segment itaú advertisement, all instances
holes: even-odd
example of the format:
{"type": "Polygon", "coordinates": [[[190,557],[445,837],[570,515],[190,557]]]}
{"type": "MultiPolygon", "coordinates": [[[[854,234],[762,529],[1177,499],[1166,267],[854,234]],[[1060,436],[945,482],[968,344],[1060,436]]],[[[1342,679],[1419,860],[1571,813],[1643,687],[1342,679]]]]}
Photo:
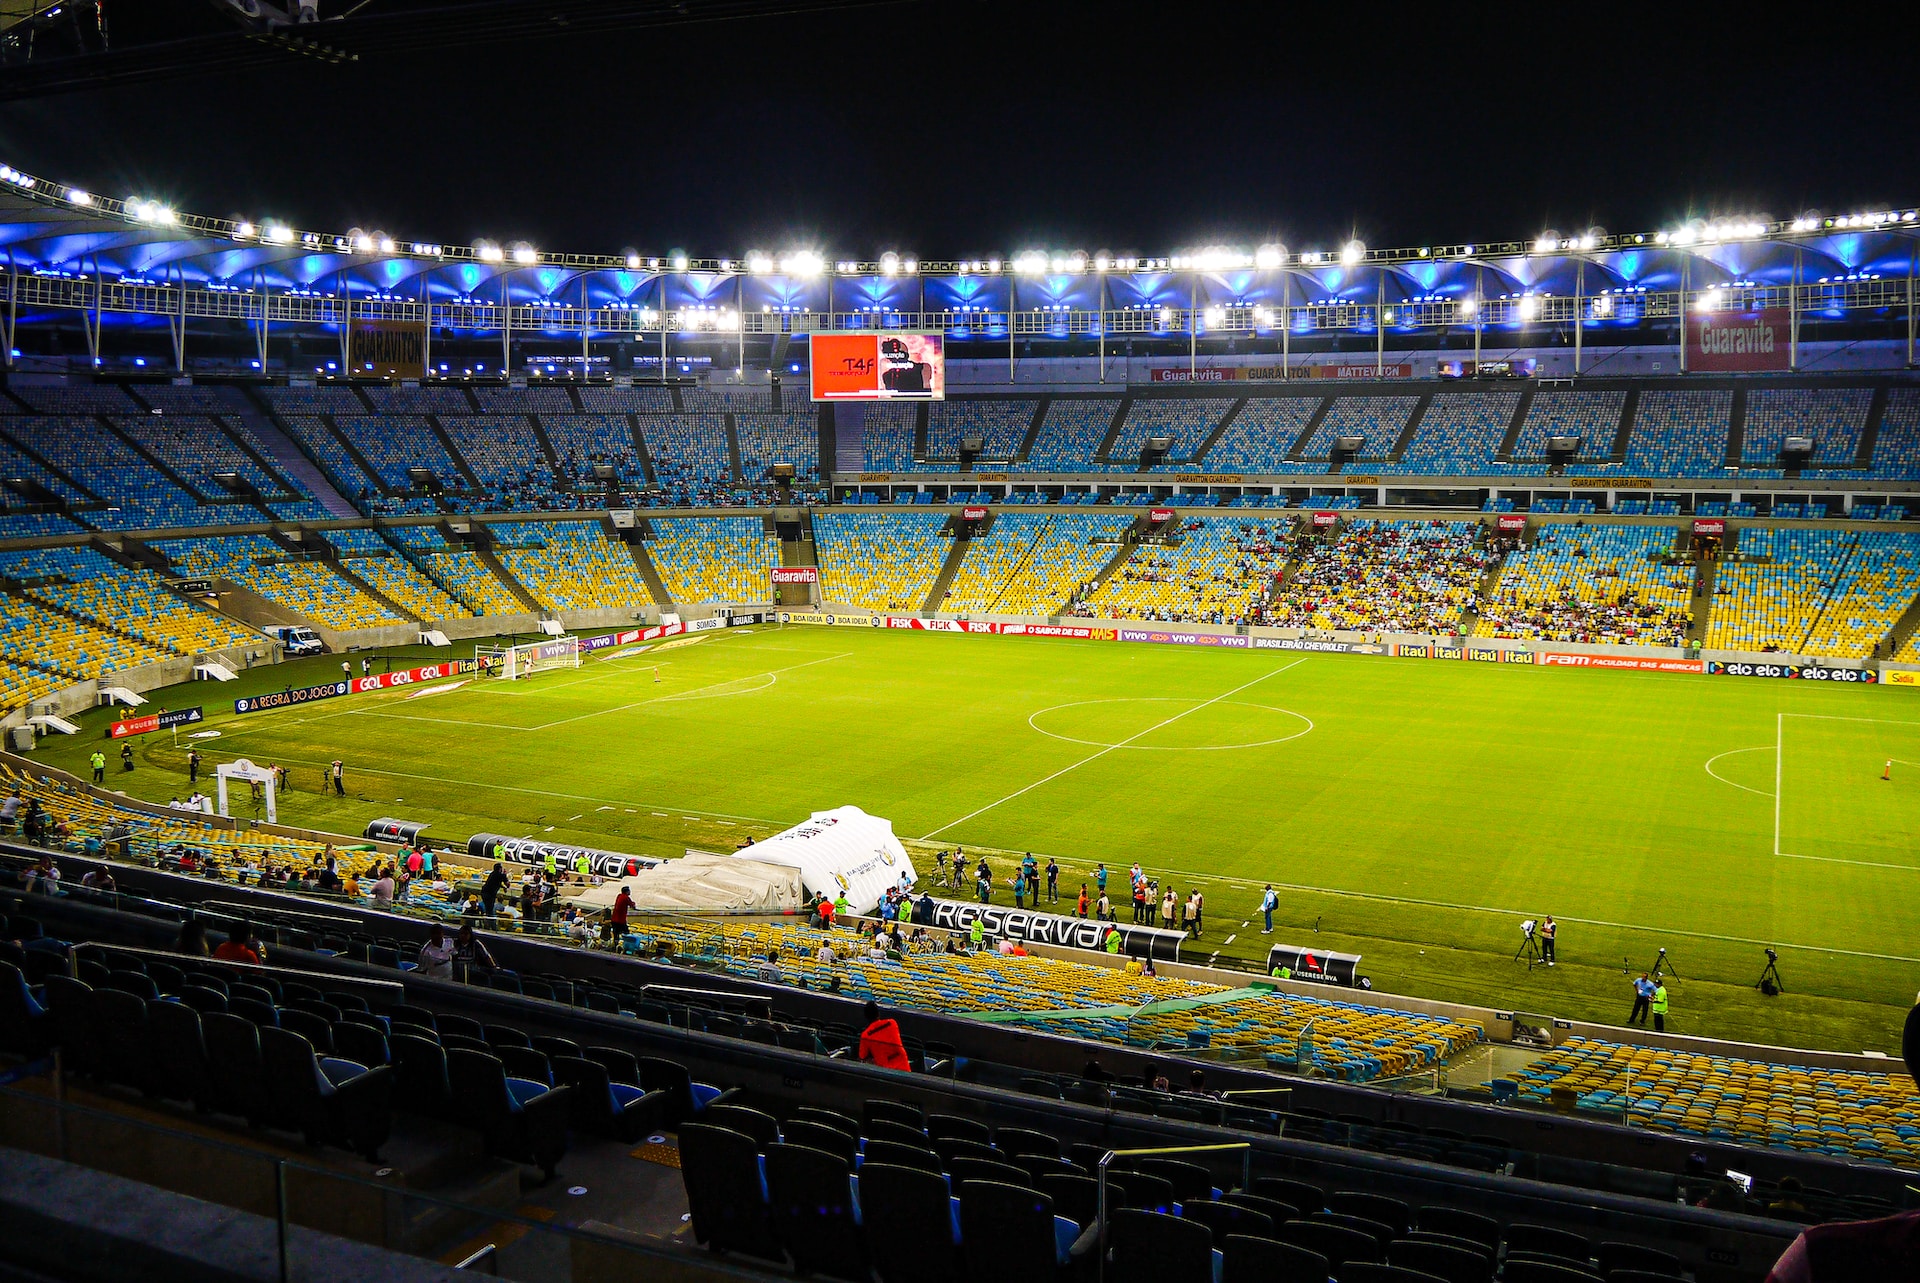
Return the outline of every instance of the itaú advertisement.
{"type": "Polygon", "coordinates": [[[1747,312],[1698,311],[1691,314],[1685,327],[1688,369],[1701,372],[1744,371],[1776,371],[1789,369],[1790,319],[1788,308],[1770,308],[1747,312]]]}
{"type": "Polygon", "coordinates": [[[934,400],[944,399],[945,380],[943,335],[889,331],[885,333],[815,333],[810,340],[811,398],[816,401],[934,400]]]}

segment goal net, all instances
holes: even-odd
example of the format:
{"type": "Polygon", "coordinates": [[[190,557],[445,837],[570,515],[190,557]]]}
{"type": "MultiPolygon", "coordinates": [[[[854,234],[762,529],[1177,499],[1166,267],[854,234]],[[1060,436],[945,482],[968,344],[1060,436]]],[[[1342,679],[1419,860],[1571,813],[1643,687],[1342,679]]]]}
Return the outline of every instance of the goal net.
{"type": "Polygon", "coordinates": [[[519,680],[545,671],[581,667],[580,639],[571,635],[538,642],[510,646],[476,645],[475,659],[484,673],[495,678],[519,680]]]}

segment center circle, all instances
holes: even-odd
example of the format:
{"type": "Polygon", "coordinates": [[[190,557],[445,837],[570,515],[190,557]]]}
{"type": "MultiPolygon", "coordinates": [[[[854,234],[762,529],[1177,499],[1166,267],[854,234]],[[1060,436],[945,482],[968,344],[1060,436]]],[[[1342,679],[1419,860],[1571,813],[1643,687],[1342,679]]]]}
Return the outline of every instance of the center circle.
{"type": "Polygon", "coordinates": [[[1213,751],[1252,748],[1280,744],[1299,738],[1315,729],[1311,718],[1288,709],[1237,700],[1194,700],[1171,697],[1119,697],[1071,702],[1040,709],[1027,718],[1030,728],[1051,738],[1096,748],[1153,751],[1213,751]],[[1176,736],[1183,731],[1220,742],[1158,744],[1141,742],[1164,730],[1176,736]],[[1223,721],[1238,725],[1223,727],[1208,735],[1206,725],[1223,721]],[[1094,738],[1095,728],[1104,722],[1107,738],[1094,738]],[[1240,710],[1223,717],[1214,710],[1240,710]],[[1117,706],[1147,706],[1137,709],[1124,709],[1117,706]]]}

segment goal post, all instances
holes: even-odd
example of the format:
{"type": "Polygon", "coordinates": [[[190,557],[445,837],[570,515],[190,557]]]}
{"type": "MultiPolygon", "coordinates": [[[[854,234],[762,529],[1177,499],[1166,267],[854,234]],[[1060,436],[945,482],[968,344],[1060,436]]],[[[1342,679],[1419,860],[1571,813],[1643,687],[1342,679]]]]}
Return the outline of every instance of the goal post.
{"type": "Polygon", "coordinates": [[[569,635],[531,643],[505,646],[495,645],[475,645],[474,657],[482,672],[491,677],[508,680],[517,680],[547,671],[581,667],[580,638],[569,635]]]}

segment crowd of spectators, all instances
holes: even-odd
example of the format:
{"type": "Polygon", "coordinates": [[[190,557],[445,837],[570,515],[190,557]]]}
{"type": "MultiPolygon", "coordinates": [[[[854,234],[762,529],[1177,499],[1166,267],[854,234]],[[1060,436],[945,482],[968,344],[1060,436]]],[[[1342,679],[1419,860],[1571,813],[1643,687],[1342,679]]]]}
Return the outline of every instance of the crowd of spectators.
{"type": "Polygon", "coordinates": [[[1355,521],[1331,536],[1300,536],[1298,551],[1299,565],[1268,609],[1269,623],[1285,627],[1436,634],[1458,633],[1465,613],[1476,607],[1480,582],[1499,559],[1499,552],[1476,544],[1483,527],[1471,521],[1355,521]]]}

